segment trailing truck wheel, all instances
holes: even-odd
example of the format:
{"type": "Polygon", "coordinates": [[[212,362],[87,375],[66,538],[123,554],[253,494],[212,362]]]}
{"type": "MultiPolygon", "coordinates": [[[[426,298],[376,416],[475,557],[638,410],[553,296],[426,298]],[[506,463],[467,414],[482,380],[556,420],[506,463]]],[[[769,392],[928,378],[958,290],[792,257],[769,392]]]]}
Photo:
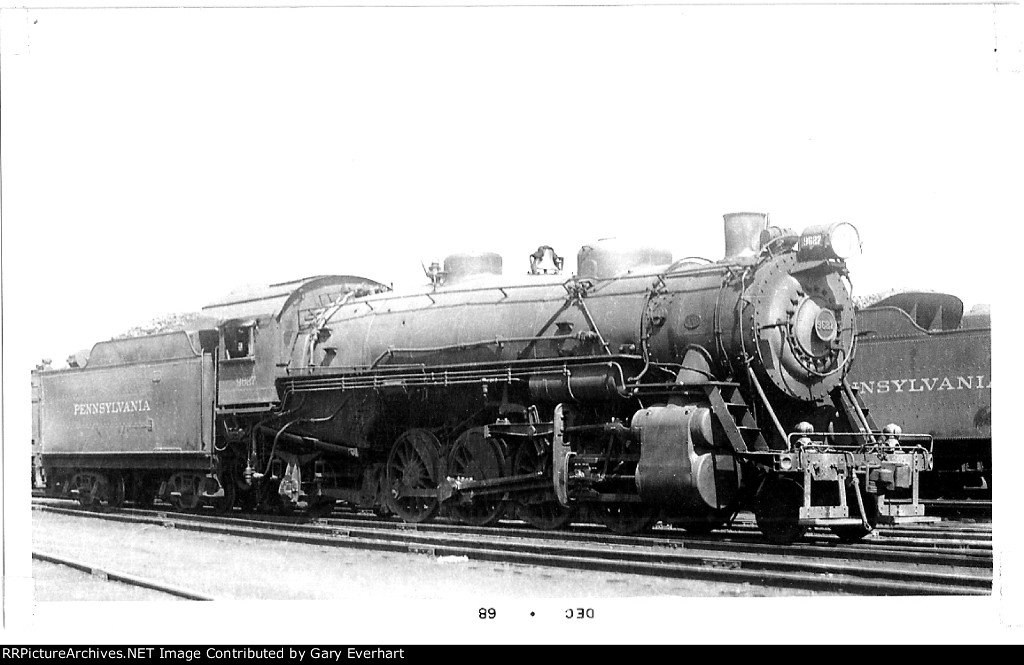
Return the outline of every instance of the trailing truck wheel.
{"type": "Polygon", "coordinates": [[[803,488],[797,481],[786,478],[777,478],[768,480],[758,496],[755,511],[757,525],[767,540],[774,544],[788,545],[800,538],[806,532],[806,527],[799,525],[799,511],[803,504],[803,488]]]}
{"type": "MultiPolygon", "coordinates": [[[[861,496],[867,521],[870,528],[866,528],[863,524],[855,525],[844,525],[830,527],[834,534],[838,536],[839,540],[845,543],[851,543],[859,541],[872,532],[878,523],[878,507],[875,497],[861,490],[861,496]]],[[[854,488],[851,484],[847,489],[847,502],[851,517],[861,517],[854,488]]]]}
{"type": "Polygon", "coordinates": [[[441,462],[439,454],[440,445],[436,437],[425,429],[411,429],[401,435],[393,445],[388,460],[386,474],[386,483],[389,506],[404,521],[416,523],[426,522],[437,514],[439,507],[436,491],[442,475],[441,462]]]}
{"type": "MultiPolygon", "coordinates": [[[[456,440],[448,457],[448,475],[456,480],[462,478],[470,480],[494,480],[505,476],[506,461],[501,447],[495,439],[484,436],[484,428],[474,428],[462,433],[456,440]]],[[[456,497],[449,503],[450,511],[453,518],[463,523],[475,526],[489,526],[498,522],[505,512],[505,504],[501,494],[495,494],[475,497],[467,503],[456,497]]]]}

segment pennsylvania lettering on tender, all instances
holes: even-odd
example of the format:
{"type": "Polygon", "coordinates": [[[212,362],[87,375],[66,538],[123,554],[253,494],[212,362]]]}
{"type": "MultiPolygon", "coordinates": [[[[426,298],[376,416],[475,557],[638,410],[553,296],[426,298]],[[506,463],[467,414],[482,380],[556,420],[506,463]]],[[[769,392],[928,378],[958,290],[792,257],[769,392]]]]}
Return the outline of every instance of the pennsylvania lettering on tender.
{"type": "Polygon", "coordinates": [[[106,402],[80,403],[74,404],[74,415],[93,415],[151,411],[150,405],[147,399],[141,399],[137,400],[114,401],[106,402]]]}

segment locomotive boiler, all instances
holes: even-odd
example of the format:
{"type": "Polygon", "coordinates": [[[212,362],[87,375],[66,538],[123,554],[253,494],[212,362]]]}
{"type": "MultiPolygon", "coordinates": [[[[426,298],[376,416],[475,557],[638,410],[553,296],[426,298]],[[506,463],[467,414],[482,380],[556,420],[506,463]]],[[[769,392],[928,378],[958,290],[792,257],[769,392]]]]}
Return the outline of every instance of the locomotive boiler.
{"type": "MultiPolygon", "coordinates": [[[[359,277],[319,277],[234,296],[203,309],[214,327],[175,342],[182,362],[191,366],[186,393],[202,393],[200,430],[163,447],[160,466],[148,462],[141,449],[159,442],[149,413],[146,429],[134,430],[130,464],[118,463],[110,445],[107,471],[85,468],[82,455],[47,474],[80,496],[116,496],[125,483],[189,509],[208,501],[224,511],[237,502],[252,507],[321,510],[339,501],[420,523],[442,512],[462,522],[486,526],[509,514],[540,528],[559,528],[574,519],[596,519],[620,533],[641,530],[659,519],[699,533],[715,529],[744,509],[753,510],[760,528],[772,542],[792,542],[810,525],[828,525],[845,540],[865,536],[877,523],[926,519],[916,497],[920,472],[930,469],[929,438],[905,434],[893,424],[880,431],[846,379],[858,340],[845,260],[860,248],[859,235],[849,223],[815,227],[798,234],[769,226],[765,214],[726,214],[726,256],[723,260],[678,259],[660,248],[601,241],[579,249],[576,274],[564,274],[562,258],[546,245],[531,256],[528,273],[506,276],[498,254],[456,254],[428,269],[429,285],[405,294],[359,277]],[[188,468],[174,466],[183,447],[192,454],[188,468]]],[[[101,400],[80,400],[89,414],[66,408],[70,424],[109,415],[92,409],[134,409],[117,390],[101,400]]],[[[141,372],[137,390],[163,390],[149,378],[152,363],[170,361],[144,354],[121,358],[118,373],[141,372]]]]}

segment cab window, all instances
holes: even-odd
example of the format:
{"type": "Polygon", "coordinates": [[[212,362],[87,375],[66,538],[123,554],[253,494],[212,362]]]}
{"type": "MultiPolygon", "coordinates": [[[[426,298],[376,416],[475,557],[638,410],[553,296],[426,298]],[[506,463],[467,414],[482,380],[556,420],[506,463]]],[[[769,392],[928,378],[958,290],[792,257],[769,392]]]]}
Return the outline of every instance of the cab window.
{"type": "Polygon", "coordinates": [[[246,326],[228,326],[224,328],[224,341],[225,357],[229,359],[253,357],[254,347],[254,332],[255,326],[250,325],[246,326]]]}

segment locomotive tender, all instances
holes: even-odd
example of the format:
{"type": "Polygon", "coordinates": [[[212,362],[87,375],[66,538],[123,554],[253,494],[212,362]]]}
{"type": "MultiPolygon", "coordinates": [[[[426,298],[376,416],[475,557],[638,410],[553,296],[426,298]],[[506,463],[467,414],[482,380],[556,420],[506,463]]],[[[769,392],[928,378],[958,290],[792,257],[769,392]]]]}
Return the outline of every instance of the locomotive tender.
{"type": "Polygon", "coordinates": [[[768,226],[766,214],[736,213],[725,216],[727,256],[719,261],[676,259],[663,249],[600,242],[580,249],[576,275],[562,275],[562,259],[548,246],[532,254],[529,274],[505,277],[497,254],[461,254],[429,268],[430,286],[401,295],[373,280],[350,276],[317,277],[238,294],[203,308],[210,324],[199,329],[96,344],[85,367],[40,373],[42,461],[51,490],[101,506],[162,497],[182,509],[242,507],[320,512],[340,501],[413,522],[427,521],[443,509],[457,521],[491,525],[509,511],[538,528],[559,528],[583,513],[622,533],[643,529],[660,519],[698,533],[719,527],[742,509],[753,509],[760,528],[771,542],[791,543],[811,524],[828,525],[843,539],[861,538],[880,522],[927,520],[917,498],[920,472],[931,469],[930,438],[905,434],[893,424],[880,432],[845,377],[855,354],[856,325],[844,259],[861,249],[858,233],[849,223],[815,227],[798,234],[768,226]]]}

